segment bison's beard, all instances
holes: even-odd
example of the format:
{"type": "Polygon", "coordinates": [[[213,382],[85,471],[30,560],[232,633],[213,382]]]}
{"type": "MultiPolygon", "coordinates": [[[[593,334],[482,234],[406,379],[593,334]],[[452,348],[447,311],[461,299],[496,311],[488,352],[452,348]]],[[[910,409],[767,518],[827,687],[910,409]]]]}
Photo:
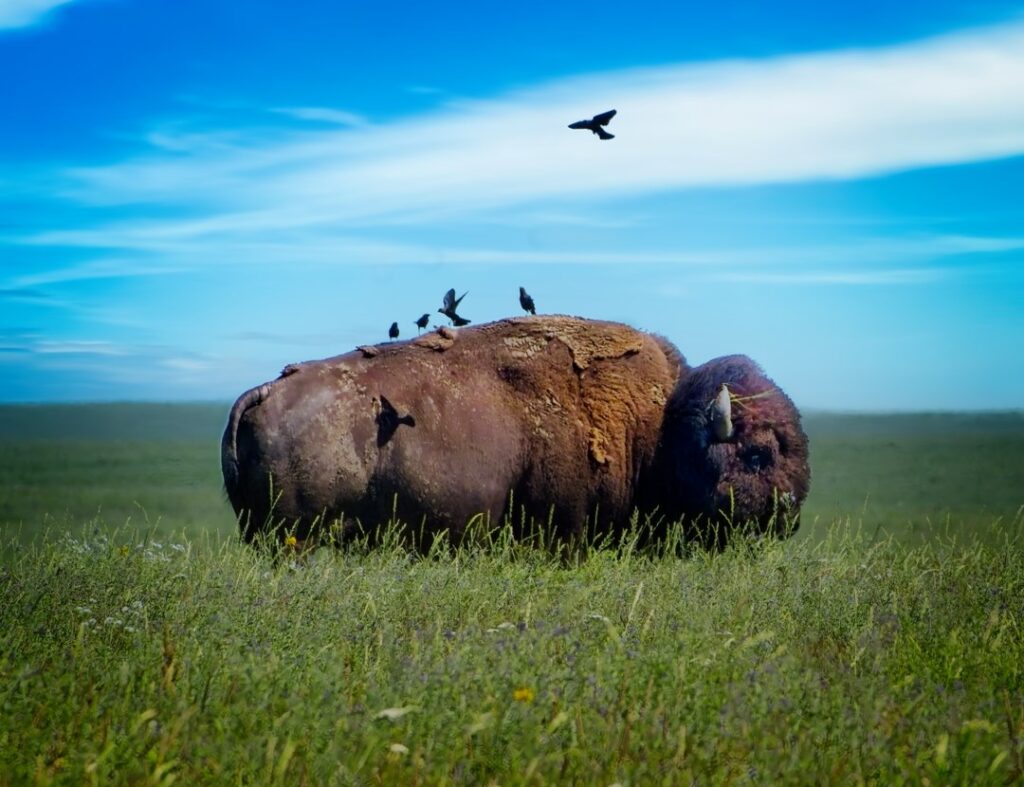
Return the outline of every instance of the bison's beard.
{"type": "Polygon", "coordinates": [[[809,488],[808,442],[800,424],[800,415],[793,403],[753,361],[745,356],[726,356],[696,367],[681,381],[668,406],[663,435],[674,470],[671,482],[678,489],[679,509],[692,534],[711,546],[723,546],[734,532],[741,531],[787,536],[797,528],[799,511],[809,488]],[[725,384],[728,400],[725,414],[715,409],[725,384]]]}

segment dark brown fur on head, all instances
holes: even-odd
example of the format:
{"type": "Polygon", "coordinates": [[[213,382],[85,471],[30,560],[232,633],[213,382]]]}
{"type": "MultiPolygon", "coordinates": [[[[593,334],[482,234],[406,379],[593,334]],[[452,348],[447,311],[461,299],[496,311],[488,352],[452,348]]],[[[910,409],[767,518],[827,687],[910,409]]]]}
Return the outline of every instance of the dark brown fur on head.
{"type": "Polygon", "coordinates": [[[682,513],[704,541],[720,546],[728,540],[729,530],[752,526],[758,531],[785,535],[795,529],[800,508],[809,490],[808,440],[801,426],[799,412],[790,399],[750,358],[739,354],[715,359],[691,370],[680,382],[668,405],[663,434],[674,469],[671,483],[676,484],[682,513]],[[731,395],[731,435],[722,441],[713,424],[713,403],[725,383],[731,395]]]}

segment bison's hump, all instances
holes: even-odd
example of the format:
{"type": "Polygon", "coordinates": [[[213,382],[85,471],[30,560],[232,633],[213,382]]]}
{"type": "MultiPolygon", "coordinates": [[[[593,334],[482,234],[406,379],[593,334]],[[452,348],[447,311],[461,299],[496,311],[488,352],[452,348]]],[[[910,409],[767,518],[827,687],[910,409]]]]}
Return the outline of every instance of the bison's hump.
{"type": "Polygon", "coordinates": [[[583,371],[596,360],[617,358],[641,352],[646,335],[624,324],[559,315],[545,315],[540,317],[534,316],[515,317],[480,326],[478,330],[485,336],[495,335],[516,355],[528,355],[548,341],[557,340],[568,348],[577,371],[583,371]]]}

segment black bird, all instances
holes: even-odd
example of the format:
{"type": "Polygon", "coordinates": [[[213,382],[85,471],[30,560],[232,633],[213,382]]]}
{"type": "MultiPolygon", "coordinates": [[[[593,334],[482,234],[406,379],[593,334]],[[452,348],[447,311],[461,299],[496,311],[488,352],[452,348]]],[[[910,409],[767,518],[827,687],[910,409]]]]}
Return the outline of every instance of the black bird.
{"type": "Polygon", "coordinates": [[[456,326],[461,326],[469,323],[470,321],[460,317],[456,313],[457,307],[468,292],[464,294],[457,299],[455,297],[455,289],[451,288],[445,295],[443,299],[443,307],[437,311],[447,316],[456,326]]]}
{"type": "Polygon", "coordinates": [[[390,327],[388,333],[390,340],[396,340],[399,336],[399,328],[397,322],[393,322],[390,327]]]}
{"type": "Polygon", "coordinates": [[[458,307],[461,302],[468,293],[468,291],[457,299],[455,297],[455,289],[451,288],[444,296],[443,301],[443,309],[438,311],[442,313],[454,312],[458,307]]]}
{"type": "Polygon", "coordinates": [[[430,317],[429,313],[425,313],[419,318],[415,322],[415,323],[420,331],[426,328],[430,317]]]}
{"type": "Polygon", "coordinates": [[[616,110],[612,109],[603,113],[599,114],[588,120],[581,120],[568,125],[569,129],[583,129],[590,130],[602,140],[608,140],[615,137],[602,128],[607,125],[616,114],[616,110]]]}
{"type": "Polygon", "coordinates": [[[414,428],[416,424],[414,417],[410,414],[399,416],[396,409],[382,393],[380,397],[380,410],[376,417],[378,428],[377,442],[380,447],[387,443],[401,425],[406,425],[414,428]]]}
{"type": "Polygon", "coordinates": [[[519,291],[519,301],[522,308],[527,312],[533,315],[536,315],[535,303],[533,299],[526,291],[524,287],[520,286],[519,291]]]}
{"type": "Polygon", "coordinates": [[[451,317],[454,327],[461,327],[469,324],[471,320],[463,318],[458,315],[453,313],[451,317]]]}

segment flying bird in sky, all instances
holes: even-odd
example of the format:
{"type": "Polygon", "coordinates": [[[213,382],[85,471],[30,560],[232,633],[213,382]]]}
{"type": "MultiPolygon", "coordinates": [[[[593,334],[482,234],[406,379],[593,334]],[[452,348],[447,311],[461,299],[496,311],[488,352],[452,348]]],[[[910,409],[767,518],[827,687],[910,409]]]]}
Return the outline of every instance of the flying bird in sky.
{"type": "Polygon", "coordinates": [[[536,315],[535,303],[533,299],[526,291],[524,287],[520,286],[519,291],[519,301],[522,308],[527,312],[533,315],[536,315]]]}
{"type": "Polygon", "coordinates": [[[588,120],[582,120],[569,124],[569,129],[585,129],[590,130],[602,140],[607,140],[615,137],[606,131],[603,127],[607,125],[616,114],[616,110],[612,109],[603,113],[599,114],[588,120]]]}
{"type": "Polygon", "coordinates": [[[396,340],[399,336],[399,328],[397,322],[393,322],[390,327],[388,333],[390,340],[396,340]]]}

